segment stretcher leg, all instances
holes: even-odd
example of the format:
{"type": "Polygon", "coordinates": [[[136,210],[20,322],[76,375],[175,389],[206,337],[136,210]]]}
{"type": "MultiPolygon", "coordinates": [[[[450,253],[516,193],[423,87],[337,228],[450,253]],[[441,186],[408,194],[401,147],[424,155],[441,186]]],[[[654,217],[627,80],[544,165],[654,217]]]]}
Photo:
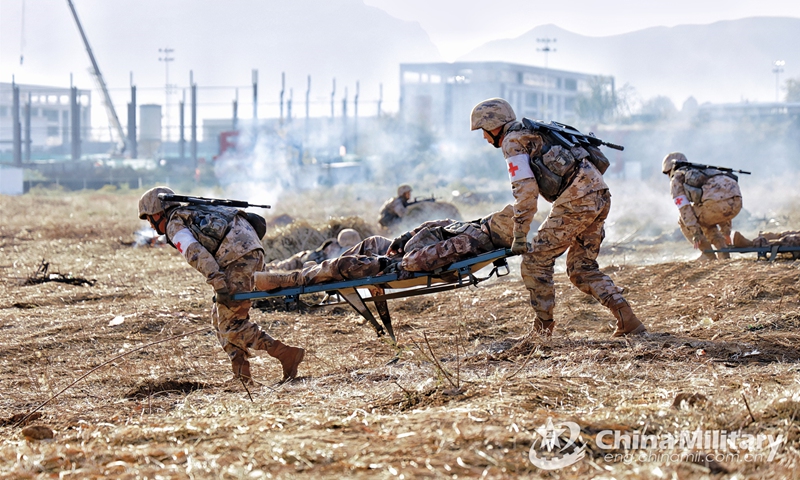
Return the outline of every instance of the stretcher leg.
{"type": "MultiPolygon", "coordinates": [[[[375,330],[379,337],[386,333],[384,329],[376,320],[374,316],[364,302],[360,295],[355,288],[344,288],[339,290],[339,294],[364,318],[369,321],[375,330]]],[[[394,339],[393,334],[392,337],[394,339]]]]}

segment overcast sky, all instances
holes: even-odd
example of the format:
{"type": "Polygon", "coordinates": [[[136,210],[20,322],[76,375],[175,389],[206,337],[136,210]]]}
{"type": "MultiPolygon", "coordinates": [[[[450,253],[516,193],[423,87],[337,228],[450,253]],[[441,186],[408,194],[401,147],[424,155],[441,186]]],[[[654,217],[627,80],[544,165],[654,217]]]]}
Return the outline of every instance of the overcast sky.
{"type": "Polygon", "coordinates": [[[673,26],[681,24],[703,24],[755,16],[779,16],[800,18],[800,0],[572,0],[568,1],[518,0],[504,0],[500,2],[465,0],[363,0],[368,5],[380,8],[400,19],[419,22],[439,49],[445,60],[450,61],[491,40],[516,37],[539,25],[553,24],[570,31],[590,36],[603,36],[619,34],[656,26],[673,26]]]}

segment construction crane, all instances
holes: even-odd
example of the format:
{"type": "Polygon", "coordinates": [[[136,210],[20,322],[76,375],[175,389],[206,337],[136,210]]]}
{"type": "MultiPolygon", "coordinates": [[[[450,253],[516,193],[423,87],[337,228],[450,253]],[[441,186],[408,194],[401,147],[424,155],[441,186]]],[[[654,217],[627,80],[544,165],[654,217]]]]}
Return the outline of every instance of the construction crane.
{"type": "Polygon", "coordinates": [[[91,62],[92,66],[91,73],[102,92],[105,106],[111,128],[115,131],[117,136],[115,153],[121,154],[126,150],[127,144],[127,140],[112,102],[106,85],[99,68],[79,19],[72,0],[67,0],[68,4],[78,28],[91,62]]]}

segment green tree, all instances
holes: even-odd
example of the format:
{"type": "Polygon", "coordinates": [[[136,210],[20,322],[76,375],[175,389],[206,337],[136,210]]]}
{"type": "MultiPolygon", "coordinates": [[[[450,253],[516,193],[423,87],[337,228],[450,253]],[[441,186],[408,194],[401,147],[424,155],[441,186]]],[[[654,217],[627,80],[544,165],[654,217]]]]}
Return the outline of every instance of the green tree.
{"type": "Polygon", "coordinates": [[[792,78],[786,80],[786,85],[785,87],[786,93],[785,102],[800,102],[800,78],[790,79],[792,78]]]}
{"type": "Polygon", "coordinates": [[[596,122],[601,122],[613,114],[617,107],[617,99],[614,90],[613,77],[595,76],[589,80],[588,91],[584,94],[578,97],[576,101],[576,112],[581,119],[596,122]]]}

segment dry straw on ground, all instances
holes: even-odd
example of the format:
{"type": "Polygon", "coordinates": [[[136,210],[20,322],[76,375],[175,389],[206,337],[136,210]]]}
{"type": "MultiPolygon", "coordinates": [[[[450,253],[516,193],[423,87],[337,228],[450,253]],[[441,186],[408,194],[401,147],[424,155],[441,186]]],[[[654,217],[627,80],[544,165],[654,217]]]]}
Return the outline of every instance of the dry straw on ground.
{"type": "Polygon", "coordinates": [[[131,353],[87,377],[42,409],[42,416],[16,427],[16,420],[95,366],[145,344],[208,326],[211,290],[172,248],[132,248],[126,245],[137,228],[136,195],[75,195],[62,198],[0,197],[7,221],[0,225],[0,477],[5,478],[444,478],[794,478],[800,459],[800,351],[800,270],[798,261],[757,262],[750,256],[713,264],[666,263],[638,267],[630,255],[629,263],[606,268],[654,334],[644,338],[610,339],[612,315],[572,286],[563,274],[557,275],[556,337],[547,341],[528,335],[533,316],[515,265],[510,276],[473,288],[390,302],[401,351],[399,364],[386,366],[396,353],[347,308],[337,307],[304,312],[252,311],[252,318],[278,338],[309,350],[297,381],[279,385],[280,365],[267,355],[253,358],[253,370],[260,384],[246,392],[240,383],[230,381],[229,365],[213,334],[200,333],[131,353]],[[773,460],[703,462],[658,459],[628,463],[608,459],[594,447],[575,465],[553,472],[540,471],[527,460],[534,433],[548,419],[578,422],[588,443],[603,429],[660,433],[700,428],[786,436],[787,442],[773,460]],[[44,258],[58,271],[97,280],[93,287],[50,282],[22,285],[44,258]],[[54,438],[38,440],[22,431],[35,425],[52,430],[54,438]]]}

